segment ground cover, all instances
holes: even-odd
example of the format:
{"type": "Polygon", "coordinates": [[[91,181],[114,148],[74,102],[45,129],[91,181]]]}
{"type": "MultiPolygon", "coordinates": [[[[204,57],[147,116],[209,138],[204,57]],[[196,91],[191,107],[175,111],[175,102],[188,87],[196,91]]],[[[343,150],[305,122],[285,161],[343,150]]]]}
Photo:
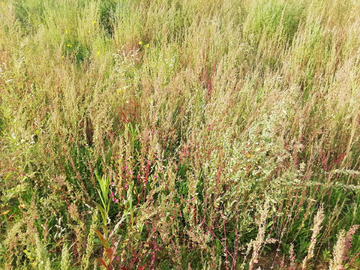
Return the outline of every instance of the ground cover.
{"type": "Polygon", "coordinates": [[[0,269],[320,269],[360,269],[360,211],[360,182],[360,1],[280,0],[132,0],[2,0],[0,7],[0,269]]]}

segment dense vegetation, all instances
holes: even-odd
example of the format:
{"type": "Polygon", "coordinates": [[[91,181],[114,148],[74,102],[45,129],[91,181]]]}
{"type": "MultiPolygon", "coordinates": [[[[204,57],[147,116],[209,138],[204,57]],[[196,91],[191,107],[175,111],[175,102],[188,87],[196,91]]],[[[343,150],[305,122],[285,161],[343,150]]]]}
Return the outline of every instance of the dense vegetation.
{"type": "Polygon", "coordinates": [[[360,230],[360,79],[360,1],[349,0],[47,0],[1,0],[0,12],[0,269],[259,269],[360,269],[360,230]]]}

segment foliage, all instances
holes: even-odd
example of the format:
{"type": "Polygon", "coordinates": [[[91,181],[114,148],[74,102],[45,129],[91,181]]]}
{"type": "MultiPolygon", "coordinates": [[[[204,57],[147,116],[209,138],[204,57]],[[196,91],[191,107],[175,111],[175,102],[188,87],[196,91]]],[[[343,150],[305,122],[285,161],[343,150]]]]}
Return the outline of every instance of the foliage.
{"type": "Polygon", "coordinates": [[[360,48],[359,1],[259,0],[246,1],[200,0],[189,1],[167,0],[84,0],[46,1],[2,0],[0,7],[0,269],[185,269],[310,269],[322,265],[335,269],[355,269],[360,267],[360,239],[357,234],[360,222],[360,89],[359,52],[360,48]]]}

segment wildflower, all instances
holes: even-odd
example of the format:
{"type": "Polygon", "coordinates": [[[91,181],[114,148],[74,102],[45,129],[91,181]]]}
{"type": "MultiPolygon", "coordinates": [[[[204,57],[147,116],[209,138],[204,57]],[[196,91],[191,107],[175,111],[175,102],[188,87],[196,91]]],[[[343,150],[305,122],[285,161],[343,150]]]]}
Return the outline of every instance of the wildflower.
{"type": "Polygon", "coordinates": [[[90,33],[90,30],[87,32],[90,33]]]}
{"type": "Polygon", "coordinates": [[[148,49],[149,45],[149,44],[147,44],[146,46],[148,49]]]}
{"type": "Polygon", "coordinates": [[[7,215],[10,211],[11,210],[7,210],[2,213],[0,214],[3,215],[7,215]]]}
{"type": "Polygon", "coordinates": [[[98,51],[97,53],[99,56],[100,52],[100,51],[98,51]]]}
{"type": "Polygon", "coordinates": [[[67,30],[65,31],[66,35],[69,31],[67,30]]]}
{"type": "Polygon", "coordinates": [[[94,24],[96,24],[96,21],[93,21],[94,24]]]}
{"type": "Polygon", "coordinates": [[[142,45],[142,41],[138,41],[140,42],[137,44],[142,45]]]}
{"type": "Polygon", "coordinates": [[[64,56],[61,56],[61,58],[64,58],[64,56]]]}

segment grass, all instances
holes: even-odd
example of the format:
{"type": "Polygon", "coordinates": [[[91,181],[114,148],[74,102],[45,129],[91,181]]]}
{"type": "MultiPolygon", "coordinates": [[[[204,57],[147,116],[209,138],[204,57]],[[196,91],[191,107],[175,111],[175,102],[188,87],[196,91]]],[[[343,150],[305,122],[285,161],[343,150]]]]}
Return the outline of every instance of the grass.
{"type": "Polygon", "coordinates": [[[360,30],[358,17],[360,6],[357,1],[278,0],[234,1],[212,0],[177,1],[77,0],[73,1],[3,0],[0,7],[0,268],[8,269],[259,269],[358,269],[360,265],[359,211],[360,169],[360,30]]]}

